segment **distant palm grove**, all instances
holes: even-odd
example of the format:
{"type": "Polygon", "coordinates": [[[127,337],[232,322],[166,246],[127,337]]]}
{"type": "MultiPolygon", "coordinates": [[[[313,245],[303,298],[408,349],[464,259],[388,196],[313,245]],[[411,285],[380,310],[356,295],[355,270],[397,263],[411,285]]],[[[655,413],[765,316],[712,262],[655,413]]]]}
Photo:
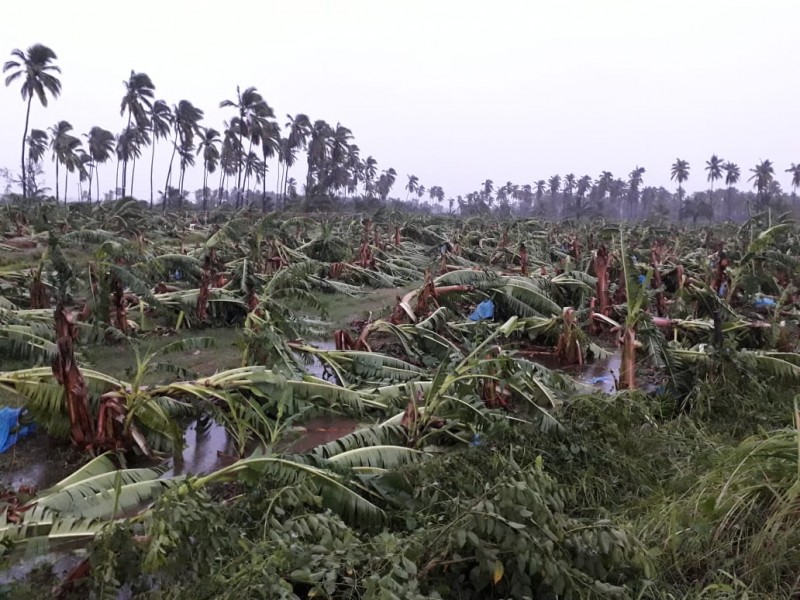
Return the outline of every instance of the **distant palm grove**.
{"type": "Polygon", "coordinates": [[[600,216],[613,219],[637,219],[655,216],[691,220],[744,220],[754,210],[797,211],[800,164],[793,163],[784,169],[791,175],[791,193],[787,193],[774,178],[777,167],[769,159],[747,168],[713,154],[698,170],[707,183],[707,191],[687,194],[684,187],[692,171],[691,165],[678,157],[669,169],[675,190],[644,185],[645,168],[636,166],[623,178],[603,170],[598,177],[570,173],[524,183],[484,181],[474,192],[454,197],[437,185],[424,185],[411,173],[397,197],[389,197],[399,178],[394,168],[381,169],[373,156],[363,158],[348,127],[310,118],[306,114],[289,115],[282,129],[272,108],[255,87],[237,88],[235,97],[219,103],[232,114],[218,129],[203,123],[204,112],[187,99],[171,105],[155,97],[155,85],[147,74],[132,71],[124,86],[120,109],[124,127],[117,134],[98,125],[83,133],[75,132],[70,122],[62,120],[46,128],[31,127],[31,110],[34,98],[44,107],[61,93],[60,70],[54,50],[37,43],[25,51],[14,49],[4,67],[6,86],[19,85],[26,108],[19,169],[3,170],[9,185],[21,188],[23,198],[38,200],[52,198],[66,202],[68,196],[90,202],[131,196],[136,174],[149,179],[149,205],[165,209],[197,208],[205,210],[225,204],[238,208],[255,204],[265,210],[290,207],[305,210],[366,210],[387,203],[409,210],[477,215],[490,213],[551,218],[580,218],[600,216]],[[155,149],[159,143],[170,149],[166,181],[154,181],[155,149]],[[203,187],[191,193],[184,188],[188,169],[203,170],[203,187]],[[44,186],[43,163],[50,158],[55,164],[55,189],[44,186]],[[304,157],[308,171],[302,185],[289,175],[290,169],[304,157]],[[109,187],[113,174],[113,191],[101,193],[101,175],[109,187]],[[267,178],[271,160],[276,170],[269,184],[267,178]],[[753,187],[746,192],[734,187],[740,183],[753,187]]]}

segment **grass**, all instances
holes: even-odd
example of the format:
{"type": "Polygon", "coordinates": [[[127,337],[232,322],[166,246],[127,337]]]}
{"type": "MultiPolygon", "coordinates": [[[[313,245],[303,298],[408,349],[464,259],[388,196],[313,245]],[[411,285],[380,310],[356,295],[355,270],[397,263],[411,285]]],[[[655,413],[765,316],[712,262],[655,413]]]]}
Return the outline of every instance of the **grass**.
{"type": "Polygon", "coordinates": [[[353,320],[370,318],[374,319],[388,317],[396,303],[397,296],[401,297],[408,292],[419,287],[420,282],[416,282],[404,287],[394,288],[382,288],[370,290],[368,294],[361,296],[353,297],[342,294],[319,294],[318,298],[324,306],[327,316],[327,329],[331,332],[337,329],[348,328],[353,320]]]}

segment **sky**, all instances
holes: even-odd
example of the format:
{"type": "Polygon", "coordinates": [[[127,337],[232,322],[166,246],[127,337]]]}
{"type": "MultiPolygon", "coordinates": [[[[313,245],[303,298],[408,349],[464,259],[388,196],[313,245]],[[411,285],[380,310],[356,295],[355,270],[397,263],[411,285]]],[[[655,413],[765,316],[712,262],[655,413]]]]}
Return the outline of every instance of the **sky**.
{"type": "MultiPolygon", "coordinates": [[[[0,23],[0,53],[42,42],[57,52],[63,91],[46,109],[34,102],[30,126],[44,129],[65,118],[80,134],[97,125],[118,133],[126,123],[118,108],[131,69],[149,74],[156,86],[156,97],[172,104],[186,98],[205,111],[204,125],[220,128],[233,109],[219,109],[220,100],[235,97],[236,85],[257,87],[284,125],[287,112],[349,126],[363,156],[374,155],[381,169],[395,167],[399,177],[391,195],[403,197],[408,174],[416,174],[424,186],[440,185],[448,197],[474,191],[486,179],[523,185],[556,174],[597,175],[605,169],[624,179],[635,166],[645,166],[644,184],[675,188],[669,177],[670,166],[678,157],[690,161],[689,191],[707,189],[704,164],[713,152],[740,165],[744,176],[762,158],[774,161],[777,180],[789,190],[789,164],[800,162],[800,134],[798,130],[800,2],[796,0],[521,0],[268,0],[213,2],[202,0],[138,0],[134,2],[40,0],[12,3],[0,23]]],[[[25,112],[17,83],[0,90],[0,167],[18,169],[25,112]]],[[[156,150],[156,189],[163,188],[170,148],[164,143],[156,150]]],[[[136,196],[150,198],[146,169],[137,166],[136,196]]],[[[114,166],[100,167],[101,191],[113,188],[114,166]]],[[[202,167],[187,174],[186,189],[194,190],[202,185],[202,167]]],[[[272,162],[268,181],[274,188],[277,172],[272,162]]],[[[47,167],[47,186],[54,189],[52,166],[47,167]]],[[[77,181],[72,181],[69,196],[78,197],[77,181]]],[[[291,174],[302,180],[305,171],[297,169],[291,174]]]]}

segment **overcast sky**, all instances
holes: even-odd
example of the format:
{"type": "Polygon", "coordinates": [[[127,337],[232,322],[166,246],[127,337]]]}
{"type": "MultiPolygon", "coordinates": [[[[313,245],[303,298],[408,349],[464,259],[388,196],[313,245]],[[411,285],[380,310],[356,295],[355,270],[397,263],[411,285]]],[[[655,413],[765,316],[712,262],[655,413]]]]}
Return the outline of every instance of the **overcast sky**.
{"type": "MultiPolygon", "coordinates": [[[[800,3],[796,0],[563,1],[381,0],[262,0],[258,1],[140,0],[134,2],[40,0],[9,5],[0,24],[1,52],[42,43],[56,51],[62,72],[63,94],[45,109],[34,103],[30,125],[43,129],[64,118],[81,134],[96,124],[117,133],[125,125],[118,108],[130,69],[149,73],[156,86],[156,97],[173,103],[186,98],[206,112],[204,124],[219,129],[232,112],[218,107],[221,100],[234,97],[236,85],[257,87],[284,124],[286,113],[303,113],[351,128],[363,156],[374,155],[381,168],[395,167],[399,179],[392,194],[402,196],[407,174],[416,174],[424,186],[441,185],[449,197],[470,192],[487,178],[523,184],[567,172],[595,177],[604,169],[624,178],[637,164],[646,168],[645,184],[671,187],[668,169],[677,156],[691,162],[690,190],[706,188],[703,165],[713,152],[740,165],[744,174],[762,158],[775,161],[777,179],[788,190],[788,165],[800,161],[800,97],[800,3]]],[[[0,91],[0,165],[17,169],[25,112],[17,83],[0,91]]],[[[156,187],[163,186],[169,150],[165,143],[157,153],[156,187]]],[[[145,168],[137,167],[136,196],[150,197],[145,168]]],[[[114,169],[110,164],[100,171],[102,190],[113,187],[114,169]]],[[[202,185],[201,167],[186,177],[190,191],[202,185]]],[[[274,187],[276,171],[272,164],[268,182],[274,187]]]]}

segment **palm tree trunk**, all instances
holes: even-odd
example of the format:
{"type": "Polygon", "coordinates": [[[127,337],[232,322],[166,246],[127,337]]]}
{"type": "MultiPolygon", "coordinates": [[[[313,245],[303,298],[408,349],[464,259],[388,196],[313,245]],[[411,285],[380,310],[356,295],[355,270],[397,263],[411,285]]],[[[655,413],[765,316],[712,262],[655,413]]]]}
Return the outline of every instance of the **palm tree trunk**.
{"type": "Polygon", "coordinates": [[[288,172],[289,166],[286,162],[284,170],[282,192],[283,204],[285,207],[287,197],[288,195],[287,191],[288,185],[288,172]]]}
{"type": "Polygon", "coordinates": [[[65,194],[64,196],[65,206],[67,205],[68,189],[68,179],[69,169],[65,167],[65,194]]]}
{"type": "Polygon", "coordinates": [[[165,184],[164,199],[164,212],[166,212],[167,206],[168,192],[169,182],[170,182],[174,158],[177,148],[177,140],[178,132],[176,127],[175,136],[173,142],[173,152],[171,156],[169,167],[165,184]]]}
{"type": "Polygon", "coordinates": [[[203,189],[203,212],[207,211],[207,204],[208,190],[207,186],[208,166],[208,162],[204,160],[204,166],[203,189]]]}
{"type": "Polygon", "coordinates": [[[156,140],[154,133],[153,139],[151,156],[150,175],[150,207],[152,211],[154,203],[154,193],[153,176],[156,140]]]}
{"type": "Polygon", "coordinates": [[[262,212],[266,212],[266,204],[267,200],[266,193],[267,166],[267,158],[266,153],[263,154],[264,160],[264,172],[262,182],[262,212]]]}
{"type": "Polygon", "coordinates": [[[97,199],[97,203],[100,204],[101,200],[100,196],[99,175],[97,171],[97,166],[95,166],[95,179],[96,183],[97,199]]]}
{"type": "Polygon", "coordinates": [[[275,208],[277,209],[280,196],[280,190],[282,178],[281,164],[283,164],[279,156],[278,161],[277,178],[276,183],[275,198],[276,204],[275,208]]]}
{"type": "MultiPolygon", "coordinates": [[[[122,185],[122,197],[125,197],[127,178],[127,167],[128,159],[127,154],[123,162],[123,169],[122,174],[123,172],[122,185]]],[[[127,123],[126,132],[130,130],[131,116],[131,111],[129,107],[129,115],[127,123]]]]}
{"type": "Polygon", "coordinates": [[[93,163],[89,170],[89,175],[88,179],[89,183],[88,188],[88,196],[87,198],[89,206],[91,206],[92,200],[91,195],[92,197],[92,185],[94,177],[94,172],[96,169],[96,167],[93,163]]]}
{"type": "Polygon", "coordinates": [[[57,158],[55,162],[56,164],[56,201],[58,204],[59,198],[59,161],[57,158]]]}
{"type": "Polygon", "coordinates": [[[181,167],[179,179],[179,207],[182,207],[183,193],[184,178],[185,172],[185,168],[182,163],[181,167]]]}
{"type": "Polygon", "coordinates": [[[133,197],[134,177],[135,175],[136,157],[134,156],[132,164],[132,168],[130,184],[130,193],[131,197],[133,197]]]}
{"type": "Polygon", "coordinates": [[[27,177],[25,167],[25,153],[26,141],[29,125],[29,118],[33,94],[31,93],[28,99],[24,129],[22,141],[21,164],[21,174],[22,184],[23,198],[27,198],[27,177]]]}
{"type": "Polygon", "coordinates": [[[115,198],[119,198],[118,190],[120,189],[119,186],[119,174],[120,160],[118,156],[117,162],[115,178],[115,185],[114,194],[115,198]]]}

